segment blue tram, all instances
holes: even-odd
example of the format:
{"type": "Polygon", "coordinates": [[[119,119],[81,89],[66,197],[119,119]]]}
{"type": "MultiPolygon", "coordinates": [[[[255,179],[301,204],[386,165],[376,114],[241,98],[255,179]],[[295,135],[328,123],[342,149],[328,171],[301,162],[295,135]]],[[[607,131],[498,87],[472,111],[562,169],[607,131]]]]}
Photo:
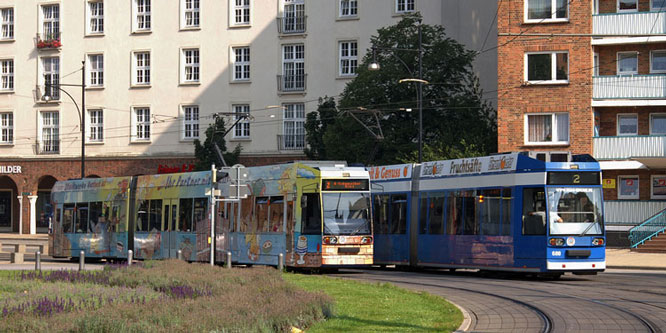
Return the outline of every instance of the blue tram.
{"type": "Polygon", "coordinates": [[[588,155],[576,155],[568,162],[542,162],[519,152],[482,157],[399,165],[381,166],[370,168],[375,241],[374,246],[374,264],[510,271],[529,273],[545,273],[558,276],[566,272],[578,274],[595,274],[605,269],[605,235],[603,221],[603,207],[600,165],[588,155]]]}

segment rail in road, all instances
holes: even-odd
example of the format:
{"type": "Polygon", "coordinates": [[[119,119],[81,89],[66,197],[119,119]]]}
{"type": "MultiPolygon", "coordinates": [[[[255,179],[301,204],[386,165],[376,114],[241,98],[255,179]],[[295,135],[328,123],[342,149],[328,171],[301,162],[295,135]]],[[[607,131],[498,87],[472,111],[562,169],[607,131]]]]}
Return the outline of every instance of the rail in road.
{"type": "Polygon", "coordinates": [[[651,285],[632,284],[630,281],[641,278],[631,274],[617,276],[606,273],[590,277],[564,276],[562,281],[550,281],[519,278],[502,278],[482,277],[475,273],[466,272],[456,273],[446,273],[439,271],[406,272],[391,270],[350,270],[334,276],[370,281],[387,282],[411,289],[426,291],[446,298],[462,307],[471,315],[470,331],[515,332],[574,332],[607,331],[640,332],[662,332],[661,328],[666,327],[666,275],[653,275],[651,285]]]}

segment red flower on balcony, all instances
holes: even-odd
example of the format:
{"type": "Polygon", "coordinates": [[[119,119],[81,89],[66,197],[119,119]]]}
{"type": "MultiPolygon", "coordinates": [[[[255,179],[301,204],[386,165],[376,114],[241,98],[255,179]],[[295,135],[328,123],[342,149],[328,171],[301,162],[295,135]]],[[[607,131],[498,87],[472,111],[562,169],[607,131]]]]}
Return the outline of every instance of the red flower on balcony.
{"type": "Polygon", "coordinates": [[[42,40],[38,41],[37,46],[37,48],[41,49],[46,48],[58,48],[62,46],[61,42],[57,39],[52,39],[54,40],[42,40]]]}

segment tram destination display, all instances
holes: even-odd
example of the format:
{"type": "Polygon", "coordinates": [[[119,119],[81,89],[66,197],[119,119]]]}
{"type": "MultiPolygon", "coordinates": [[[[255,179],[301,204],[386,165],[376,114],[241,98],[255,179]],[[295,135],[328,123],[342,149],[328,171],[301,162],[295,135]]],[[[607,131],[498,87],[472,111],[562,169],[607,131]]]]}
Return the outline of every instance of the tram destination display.
{"type": "Polygon", "coordinates": [[[324,179],[323,182],[323,191],[359,191],[369,190],[369,181],[366,179],[324,179]]]}
{"type": "Polygon", "coordinates": [[[600,172],[549,172],[548,176],[547,185],[598,185],[600,184],[600,172]]]}

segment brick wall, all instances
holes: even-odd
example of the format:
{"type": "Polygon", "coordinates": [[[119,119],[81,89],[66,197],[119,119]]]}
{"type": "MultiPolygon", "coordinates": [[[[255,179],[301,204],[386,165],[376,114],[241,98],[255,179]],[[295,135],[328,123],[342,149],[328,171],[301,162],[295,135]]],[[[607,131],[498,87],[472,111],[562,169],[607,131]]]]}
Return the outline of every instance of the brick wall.
{"type": "MultiPolygon", "coordinates": [[[[616,13],[617,11],[617,4],[618,0],[599,0],[599,14],[616,13]]],[[[650,11],[650,0],[638,0],[638,11],[650,11]]],[[[595,0],[590,0],[593,1],[595,0]]]]}
{"type": "Polygon", "coordinates": [[[638,135],[650,135],[650,113],[662,113],[666,112],[666,109],[662,107],[616,107],[608,108],[598,108],[601,122],[599,134],[601,136],[617,136],[617,114],[636,114],[638,117],[638,135]]]}
{"type": "Polygon", "coordinates": [[[498,151],[536,150],[569,150],[575,153],[592,153],[593,113],[590,104],[592,89],[592,66],[593,56],[589,37],[554,36],[550,37],[528,35],[542,33],[583,34],[592,32],[591,9],[591,1],[571,1],[569,11],[569,23],[548,23],[528,24],[524,23],[524,0],[503,1],[499,7],[498,22],[498,46],[498,65],[501,69],[498,73],[498,151]],[[525,146],[524,141],[524,114],[539,112],[569,112],[569,124],[570,144],[565,146],[525,146]],[[569,83],[561,85],[524,85],[524,57],[525,53],[535,51],[569,51],[569,83]],[[509,33],[515,35],[501,35],[509,33]]]}

